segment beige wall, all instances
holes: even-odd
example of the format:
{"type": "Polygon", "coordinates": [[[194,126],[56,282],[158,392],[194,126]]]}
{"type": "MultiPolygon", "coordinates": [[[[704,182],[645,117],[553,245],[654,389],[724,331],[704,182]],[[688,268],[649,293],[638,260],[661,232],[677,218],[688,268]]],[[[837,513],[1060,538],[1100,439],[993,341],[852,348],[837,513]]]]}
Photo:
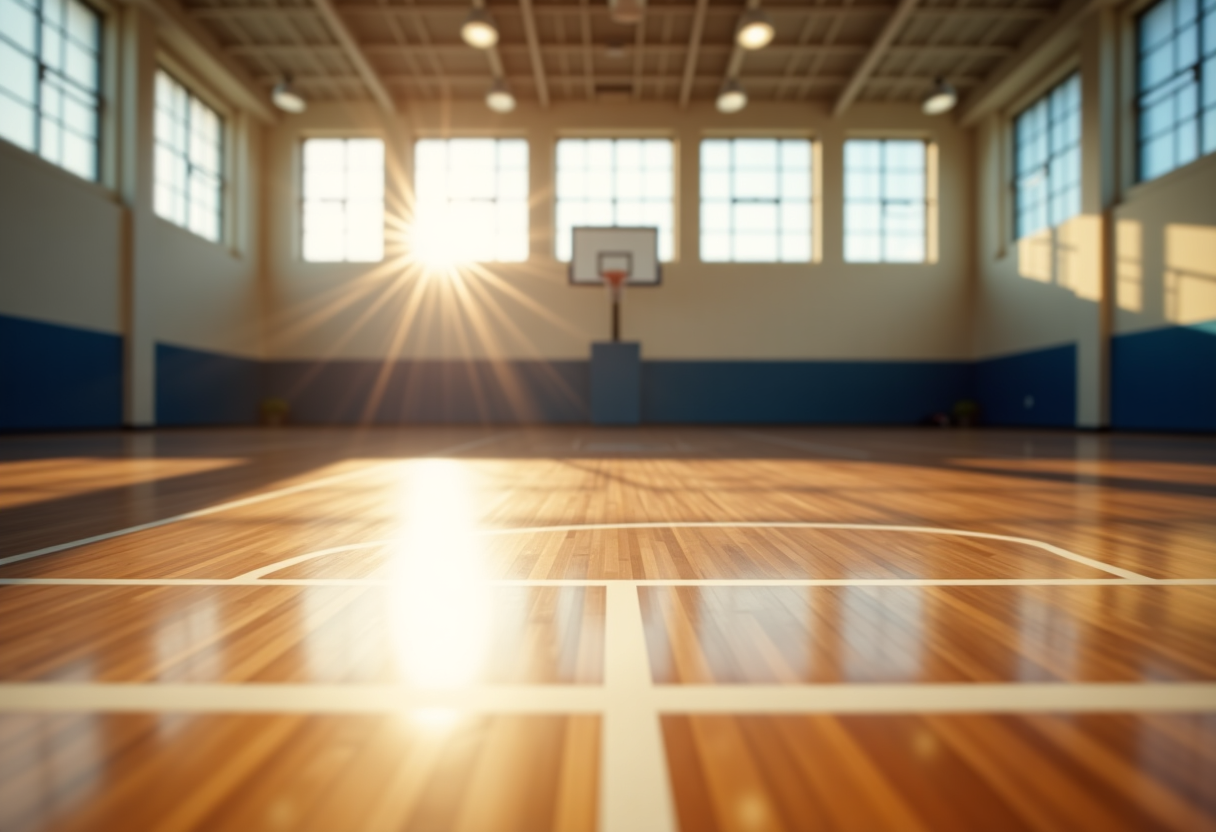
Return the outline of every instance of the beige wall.
{"type": "Polygon", "coordinates": [[[0,275],[0,314],[15,316],[117,334],[122,330],[122,304],[120,272],[122,209],[113,192],[81,180],[12,145],[0,141],[0,275]]]}
{"type": "Polygon", "coordinates": [[[1216,156],[1209,156],[1156,180],[1133,187],[1115,213],[1115,333],[1124,334],[1168,326],[1189,325],[1216,321],[1216,156]]]}
{"type": "Polygon", "coordinates": [[[686,110],[652,103],[555,105],[548,111],[524,104],[510,116],[494,116],[478,101],[444,106],[419,102],[387,126],[370,106],[316,104],[304,116],[284,119],[268,138],[268,269],[271,281],[271,354],[278,358],[584,358],[591,342],[608,336],[608,305],[601,289],[568,287],[564,268],[553,257],[553,143],[562,135],[670,135],[678,144],[677,262],[666,265],[662,287],[626,291],[622,337],[640,340],[648,358],[731,359],[960,359],[969,356],[968,278],[971,256],[970,136],[945,119],[929,119],[912,106],[856,106],[844,120],[832,120],[821,107],[754,104],[738,116],[722,116],[705,104],[686,110]],[[403,239],[410,220],[410,144],[415,137],[437,135],[510,135],[531,140],[532,257],[524,264],[490,264],[464,269],[455,277],[423,273],[411,261],[403,239]],[[698,141],[706,135],[808,135],[822,142],[820,262],[813,264],[702,264],[698,262],[698,141]],[[842,140],[849,135],[915,136],[934,139],[940,149],[940,255],[932,265],[847,265],[842,262],[842,140]],[[304,264],[299,255],[298,170],[299,141],[309,135],[382,135],[388,140],[389,240],[384,264],[304,264]]]}

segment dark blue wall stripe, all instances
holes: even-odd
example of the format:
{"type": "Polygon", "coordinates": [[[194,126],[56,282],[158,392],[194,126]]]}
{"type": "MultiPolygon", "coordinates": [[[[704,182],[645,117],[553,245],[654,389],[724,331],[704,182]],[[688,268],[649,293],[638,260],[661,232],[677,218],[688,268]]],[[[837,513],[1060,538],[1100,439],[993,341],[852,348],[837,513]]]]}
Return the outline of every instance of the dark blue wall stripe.
{"type": "MultiPolygon", "coordinates": [[[[333,361],[263,362],[162,344],[156,345],[157,421],[165,425],[248,424],[256,422],[259,399],[268,394],[290,401],[292,422],[349,424],[366,420],[376,423],[580,423],[589,420],[590,374],[588,361],[425,361],[409,362],[333,361]]],[[[1064,346],[975,362],[648,361],[642,364],[642,421],[653,423],[837,423],[912,424],[935,412],[948,412],[957,400],[974,396],[980,403],[985,424],[1072,427],[1076,412],[1076,346],[1064,346]]],[[[120,336],[0,315],[0,430],[114,427],[122,424],[122,340],[120,336]]],[[[1171,327],[1114,338],[1112,346],[1112,426],[1122,429],[1216,431],[1216,327],[1171,327]]]]}
{"type": "Polygon", "coordinates": [[[1199,327],[1171,327],[1164,329],[1118,336],[1113,339],[1111,360],[1112,426],[1118,429],[1216,431],[1216,334],[1199,327]]]}
{"type": "Polygon", "coordinates": [[[1011,426],[1049,426],[1072,427],[1076,422],[1076,345],[1069,345],[979,361],[974,364],[974,383],[975,397],[981,408],[980,418],[983,424],[1011,426]]]}
{"type": "Polygon", "coordinates": [[[297,423],[479,423],[580,423],[589,419],[589,373],[587,361],[419,361],[383,363],[368,361],[299,362],[273,362],[268,369],[270,394],[287,399],[291,408],[290,421],[297,423]]]}
{"type": "Polygon", "coordinates": [[[158,424],[167,426],[249,424],[256,423],[263,384],[263,362],[165,344],[156,344],[156,419],[158,424]]]}
{"type": "Polygon", "coordinates": [[[122,340],[120,336],[0,315],[0,430],[22,430],[117,427],[122,425],[122,340]]]}
{"type": "Polygon", "coordinates": [[[642,365],[642,420],[654,423],[830,423],[915,424],[938,412],[949,412],[955,402],[970,395],[970,364],[961,362],[648,361],[642,365]]]}

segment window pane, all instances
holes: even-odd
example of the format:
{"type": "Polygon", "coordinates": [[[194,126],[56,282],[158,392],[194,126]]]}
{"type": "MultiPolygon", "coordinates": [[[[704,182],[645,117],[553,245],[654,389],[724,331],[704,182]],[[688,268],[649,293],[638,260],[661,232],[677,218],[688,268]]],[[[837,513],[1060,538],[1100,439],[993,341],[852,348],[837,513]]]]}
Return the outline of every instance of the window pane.
{"type": "MultiPolygon", "coordinates": [[[[415,220],[413,232],[413,254],[422,261],[452,262],[522,261],[527,259],[529,251],[528,202],[528,146],[526,140],[485,138],[423,139],[415,143],[415,220]]],[[[584,182],[559,181],[559,189],[583,191],[584,182]]]]}
{"type": "Polygon", "coordinates": [[[701,257],[708,262],[807,262],[810,258],[810,141],[803,139],[712,139],[701,142],[701,257]]]}
{"type": "Polygon", "coordinates": [[[670,260],[674,245],[673,233],[672,164],[671,141],[662,139],[562,139],[557,142],[557,191],[555,252],[559,260],[569,260],[572,228],[579,226],[649,226],[658,228],[660,259],[670,260]]]}
{"type": "Polygon", "coordinates": [[[1138,23],[1138,110],[1139,174],[1141,181],[1155,178],[1216,149],[1216,138],[1211,135],[1212,113],[1216,106],[1216,65],[1204,59],[1216,52],[1216,4],[1210,0],[1200,3],[1195,0],[1161,0],[1140,16],[1138,23]]]}
{"type": "MultiPolygon", "coordinates": [[[[845,262],[923,262],[925,258],[926,213],[928,209],[926,181],[926,145],[920,140],[848,140],[845,144],[845,262]]],[[[1019,125],[1019,137],[1025,133],[1026,125],[1019,125]]]]}
{"type": "Polygon", "coordinates": [[[1015,143],[1015,235],[1020,238],[1050,226],[1058,225],[1079,212],[1080,200],[1079,156],[1080,150],[1080,77],[1074,74],[1048,92],[1016,118],[1014,131],[1015,143]]]}

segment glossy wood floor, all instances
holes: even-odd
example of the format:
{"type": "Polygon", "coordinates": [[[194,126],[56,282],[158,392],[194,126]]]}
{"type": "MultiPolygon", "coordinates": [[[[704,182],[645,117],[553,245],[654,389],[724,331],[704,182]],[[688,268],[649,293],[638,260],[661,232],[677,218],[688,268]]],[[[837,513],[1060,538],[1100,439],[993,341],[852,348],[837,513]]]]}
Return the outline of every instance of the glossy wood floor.
{"type": "Polygon", "coordinates": [[[0,437],[0,831],[51,830],[585,830],[932,830],[1216,830],[1216,438],[916,429],[595,429],[575,427],[225,430],[0,437]]]}

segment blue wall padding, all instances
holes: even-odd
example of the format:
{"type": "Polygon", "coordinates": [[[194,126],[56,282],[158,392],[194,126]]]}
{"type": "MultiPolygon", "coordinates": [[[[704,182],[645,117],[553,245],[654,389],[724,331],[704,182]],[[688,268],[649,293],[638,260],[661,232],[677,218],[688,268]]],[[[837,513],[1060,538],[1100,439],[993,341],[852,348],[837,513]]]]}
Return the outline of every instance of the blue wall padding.
{"type": "Polygon", "coordinates": [[[23,430],[118,427],[122,425],[123,371],[123,341],[116,335],[0,315],[0,430],[23,430]]]}
{"type": "Polygon", "coordinates": [[[1117,336],[1113,339],[1111,362],[1112,426],[1118,429],[1201,431],[1216,431],[1216,333],[1209,327],[1175,327],[1117,336]]]}
{"type": "Polygon", "coordinates": [[[275,362],[269,365],[269,394],[285,398],[291,406],[290,419],[293,423],[331,424],[372,423],[581,423],[589,419],[589,365],[587,361],[432,361],[381,361],[275,362]]]}
{"type": "Polygon", "coordinates": [[[1073,343],[1068,345],[980,361],[974,365],[974,381],[975,397],[981,408],[980,417],[983,424],[1010,426],[1046,426],[1073,427],[1076,422],[1077,349],[1073,343]]]}
{"type": "Polygon", "coordinates": [[[663,423],[825,423],[916,424],[937,412],[949,412],[956,401],[970,394],[970,364],[966,362],[809,362],[787,361],[647,361],[642,368],[642,422],[663,423]]]}
{"type": "Polygon", "coordinates": [[[156,347],[156,420],[158,425],[171,426],[200,425],[256,424],[263,385],[263,363],[257,360],[237,357],[158,343],[156,347]]]}
{"type": "Polygon", "coordinates": [[[640,344],[636,342],[601,342],[592,344],[592,357],[590,370],[591,404],[591,421],[597,425],[637,425],[641,418],[641,367],[640,344]]]}

